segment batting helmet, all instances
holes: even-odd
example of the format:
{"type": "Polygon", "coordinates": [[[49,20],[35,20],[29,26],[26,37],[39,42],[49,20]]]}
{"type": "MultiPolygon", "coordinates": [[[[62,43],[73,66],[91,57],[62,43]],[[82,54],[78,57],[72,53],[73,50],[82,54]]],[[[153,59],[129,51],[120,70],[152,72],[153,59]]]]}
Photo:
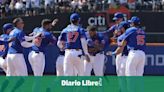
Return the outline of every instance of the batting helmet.
{"type": "Polygon", "coordinates": [[[119,18],[123,18],[124,17],[122,13],[120,12],[118,12],[114,14],[114,16],[113,20],[118,20],[119,18]]]}
{"type": "Polygon", "coordinates": [[[80,20],[80,18],[79,14],[75,13],[73,13],[72,15],[71,13],[70,20],[71,21],[80,20]]]}
{"type": "Polygon", "coordinates": [[[127,22],[138,24],[140,24],[140,18],[136,16],[134,16],[127,22]]]}
{"type": "Polygon", "coordinates": [[[5,34],[8,29],[13,29],[14,27],[12,23],[7,23],[3,25],[3,31],[5,34]]]}

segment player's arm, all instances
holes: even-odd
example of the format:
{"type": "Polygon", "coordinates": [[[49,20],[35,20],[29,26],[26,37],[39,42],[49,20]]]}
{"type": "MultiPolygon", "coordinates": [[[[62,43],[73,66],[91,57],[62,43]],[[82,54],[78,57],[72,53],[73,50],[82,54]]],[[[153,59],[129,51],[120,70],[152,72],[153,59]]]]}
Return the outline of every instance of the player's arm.
{"type": "Polygon", "coordinates": [[[66,33],[62,32],[58,38],[57,45],[60,49],[64,49],[65,47],[66,35],[66,33]]]}
{"type": "Polygon", "coordinates": [[[53,25],[54,27],[59,20],[58,19],[54,19],[52,23],[52,27],[53,25]]]}
{"type": "Polygon", "coordinates": [[[88,40],[87,42],[86,37],[85,30],[84,29],[80,29],[80,39],[82,47],[83,50],[85,55],[89,55],[88,50],[88,44],[87,46],[88,40]]]}
{"type": "Polygon", "coordinates": [[[0,45],[2,45],[7,44],[15,40],[15,37],[10,37],[9,39],[4,41],[5,40],[0,40],[0,45]]]}
{"type": "Polygon", "coordinates": [[[31,41],[35,39],[37,37],[41,37],[41,32],[39,33],[35,34],[37,35],[29,36],[25,36],[25,41],[31,41]]]}
{"type": "Polygon", "coordinates": [[[20,32],[22,33],[19,33],[19,37],[18,38],[21,44],[21,46],[26,47],[24,48],[28,48],[34,46],[34,43],[28,42],[25,40],[25,36],[24,32],[20,32]]]}
{"type": "Polygon", "coordinates": [[[61,41],[59,40],[57,41],[57,45],[60,49],[64,49],[65,47],[65,41],[61,41]]]}
{"type": "Polygon", "coordinates": [[[121,42],[121,46],[120,44],[117,49],[113,52],[109,51],[105,54],[107,55],[117,55],[123,52],[125,45],[126,47],[127,42],[128,41],[124,40],[121,42]]]}

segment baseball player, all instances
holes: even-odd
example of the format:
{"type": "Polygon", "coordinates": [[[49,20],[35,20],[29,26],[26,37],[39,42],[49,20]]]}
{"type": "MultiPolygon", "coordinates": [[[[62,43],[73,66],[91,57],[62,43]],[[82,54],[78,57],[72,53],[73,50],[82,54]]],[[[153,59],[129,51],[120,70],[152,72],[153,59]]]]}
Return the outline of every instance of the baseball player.
{"type": "Polygon", "coordinates": [[[88,52],[87,44],[85,34],[85,32],[83,28],[79,26],[80,17],[77,13],[73,13],[72,15],[71,13],[70,20],[71,24],[66,27],[62,32],[60,35],[59,40],[58,46],[61,48],[64,48],[65,46],[65,50],[64,65],[64,76],[74,76],[76,75],[75,71],[77,71],[77,75],[79,76],[83,76],[84,74],[84,63],[82,59],[81,60],[82,53],[83,51],[85,55],[88,60],[89,60],[88,55],[89,55],[88,52]]]}
{"type": "Polygon", "coordinates": [[[56,42],[56,37],[54,37],[52,33],[50,31],[52,27],[52,21],[49,19],[43,19],[41,25],[42,23],[42,27],[38,28],[37,27],[34,31],[34,35],[36,33],[41,33],[40,37],[35,38],[33,43],[35,44],[32,47],[31,51],[28,56],[29,61],[31,65],[32,69],[34,73],[34,76],[42,76],[44,71],[45,65],[45,50],[47,46],[51,44],[55,44],[56,42]]]}
{"type": "MultiPolygon", "coordinates": [[[[115,24],[108,29],[107,31],[101,32],[98,33],[102,33],[102,34],[104,37],[106,43],[105,44],[105,48],[104,46],[105,50],[104,48],[105,51],[109,49],[106,49],[110,47],[108,46],[113,43],[114,41],[115,43],[115,33],[116,35],[115,31],[116,32],[118,28],[118,24],[124,20],[124,16],[123,13],[119,12],[117,12],[114,14],[113,21],[115,21],[115,24]],[[109,40],[110,40],[110,41],[109,42],[109,40]]],[[[119,33],[121,32],[116,33],[118,34],[119,33]]],[[[119,34],[119,35],[120,35],[121,34],[119,34]]]]}
{"type": "Polygon", "coordinates": [[[23,52],[23,47],[28,48],[33,46],[33,43],[27,42],[26,40],[27,38],[29,42],[29,40],[30,39],[31,39],[34,37],[32,37],[28,39],[28,37],[24,35],[26,34],[23,32],[24,24],[23,20],[20,18],[16,18],[13,21],[14,26],[15,24],[15,28],[11,31],[9,35],[11,39],[13,39],[10,46],[9,47],[8,53],[6,58],[7,66],[7,76],[26,76],[28,75],[27,70],[26,64],[24,59],[23,52]]]}
{"type": "MultiPolygon", "coordinates": [[[[116,55],[116,70],[117,76],[125,76],[126,61],[127,59],[128,53],[127,46],[125,46],[122,52],[122,53],[116,55]]],[[[123,38],[120,34],[123,34],[126,30],[127,29],[131,26],[130,25],[127,21],[125,21],[121,22],[118,26],[118,29],[116,33],[117,38],[117,43],[118,49],[116,49],[116,51],[112,52],[107,52],[107,55],[113,55],[114,53],[118,53],[117,51],[119,51],[119,46],[120,48],[121,43],[123,40],[123,38]],[[117,34],[118,33],[119,31],[119,34],[117,34]]],[[[127,84],[126,86],[127,81],[126,81],[125,77],[119,77],[118,81],[119,79],[119,82],[120,92],[127,92],[127,88],[126,90],[127,86],[126,88],[127,84]]]]}
{"type": "MultiPolygon", "coordinates": [[[[127,46],[125,46],[122,53],[121,53],[117,55],[116,56],[116,71],[118,76],[125,76],[125,72],[126,62],[128,54],[127,46]]],[[[110,52],[107,52],[107,55],[113,55],[115,53],[119,53],[117,51],[120,51],[118,50],[120,46],[123,39],[123,37],[119,34],[123,34],[126,30],[127,29],[131,26],[130,25],[127,21],[122,21],[124,22],[121,22],[118,26],[117,34],[118,32],[120,33],[116,35],[118,36],[117,39],[117,43],[118,49],[116,49],[116,51],[112,52],[108,51],[110,52]]]]}
{"type": "MultiPolygon", "coordinates": [[[[0,66],[4,71],[5,73],[7,69],[7,64],[5,60],[7,53],[8,49],[9,45],[8,47],[9,44],[2,44],[4,45],[0,45],[0,66]]],[[[7,41],[9,38],[9,33],[13,30],[14,26],[10,23],[7,23],[3,25],[3,33],[5,33],[1,35],[0,38],[2,40],[7,41]]]]}
{"type": "Polygon", "coordinates": [[[127,29],[125,33],[122,35],[121,35],[123,38],[123,42],[122,40],[121,44],[118,49],[119,51],[112,53],[113,54],[117,54],[121,53],[126,45],[127,45],[127,47],[129,51],[129,52],[126,62],[125,75],[128,76],[142,76],[144,71],[145,57],[145,46],[146,48],[145,43],[145,34],[144,30],[143,30],[139,27],[140,25],[140,19],[138,17],[134,16],[135,17],[132,17],[130,21],[128,22],[130,22],[132,27],[127,29]]]}
{"type": "Polygon", "coordinates": [[[93,69],[96,76],[103,76],[104,74],[103,75],[104,62],[105,58],[103,50],[104,49],[105,41],[102,35],[101,35],[97,32],[96,31],[96,27],[94,26],[88,26],[87,28],[88,32],[86,32],[86,34],[88,45],[88,50],[89,54],[90,62],[89,62],[85,60],[84,61],[84,70],[85,76],[90,76],[91,74],[92,69],[93,69]]]}
{"type": "Polygon", "coordinates": [[[119,23],[123,21],[124,21],[124,17],[123,13],[119,12],[117,12],[114,14],[113,21],[115,21],[115,24],[108,29],[106,33],[108,33],[108,34],[111,38],[113,33],[114,35],[115,30],[119,29],[118,28],[119,23]]]}

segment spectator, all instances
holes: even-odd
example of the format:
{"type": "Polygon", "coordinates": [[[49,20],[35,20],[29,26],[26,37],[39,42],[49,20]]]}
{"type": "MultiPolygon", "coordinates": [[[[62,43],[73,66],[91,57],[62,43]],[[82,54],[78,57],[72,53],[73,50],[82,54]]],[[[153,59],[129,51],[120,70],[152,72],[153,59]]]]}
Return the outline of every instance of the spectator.
{"type": "Polygon", "coordinates": [[[119,0],[119,3],[122,5],[127,6],[128,1],[126,0],[119,0]]]}
{"type": "Polygon", "coordinates": [[[82,4],[81,0],[74,0],[71,2],[71,6],[73,10],[74,11],[80,11],[82,8],[82,4]]]}
{"type": "Polygon", "coordinates": [[[41,0],[31,0],[31,6],[33,11],[33,15],[38,15],[39,14],[39,10],[41,5],[40,4],[41,0]]]}
{"type": "Polygon", "coordinates": [[[18,0],[15,4],[15,9],[18,10],[22,10],[23,6],[23,4],[22,0],[18,0]]]}
{"type": "Polygon", "coordinates": [[[136,7],[135,3],[136,5],[136,0],[128,0],[128,5],[129,9],[134,10],[136,9],[135,5],[136,7]]]}
{"type": "Polygon", "coordinates": [[[47,14],[51,14],[53,4],[53,0],[45,0],[45,13],[47,14]]]}
{"type": "Polygon", "coordinates": [[[0,7],[0,14],[1,18],[5,18],[6,16],[5,4],[4,6],[3,3],[0,7]]]}
{"type": "Polygon", "coordinates": [[[29,16],[31,14],[32,10],[31,0],[26,0],[26,11],[25,16],[29,16]]]}

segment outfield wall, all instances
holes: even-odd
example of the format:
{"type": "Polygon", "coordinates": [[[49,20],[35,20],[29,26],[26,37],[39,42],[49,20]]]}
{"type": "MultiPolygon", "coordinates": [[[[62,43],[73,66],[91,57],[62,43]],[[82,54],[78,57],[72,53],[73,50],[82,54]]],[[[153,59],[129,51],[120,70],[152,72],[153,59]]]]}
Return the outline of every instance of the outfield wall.
{"type": "MultiPolygon", "coordinates": [[[[156,46],[152,45],[154,46],[147,46],[146,51],[146,62],[145,73],[143,74],[150,75],[164,75],[164,46],[156,46]]],[[[49,47],[48,47],[46,51],[47,51],[46,54],[46,61],[45,74],[52,74],[52,75],[56,74],[55,66],[56,60],[59,54],[59,49],[55,46],[51,46],[49,47]]],[[[107,59],[105,66],[105,74],[116,74],[115,65],[115,57],[108,56],[107,59]]],[[[28,56],[29,49],[25,49],[25,53],[26,61],[28,67],[28,71],[31,75],[32,71],[31,73],[31,68],[27,59],[27,54],[28,56]]],[[[113,46],[111,47],[113,48],[108,48],[108,50],[113,50],[117,47],[113,46]]]]}

